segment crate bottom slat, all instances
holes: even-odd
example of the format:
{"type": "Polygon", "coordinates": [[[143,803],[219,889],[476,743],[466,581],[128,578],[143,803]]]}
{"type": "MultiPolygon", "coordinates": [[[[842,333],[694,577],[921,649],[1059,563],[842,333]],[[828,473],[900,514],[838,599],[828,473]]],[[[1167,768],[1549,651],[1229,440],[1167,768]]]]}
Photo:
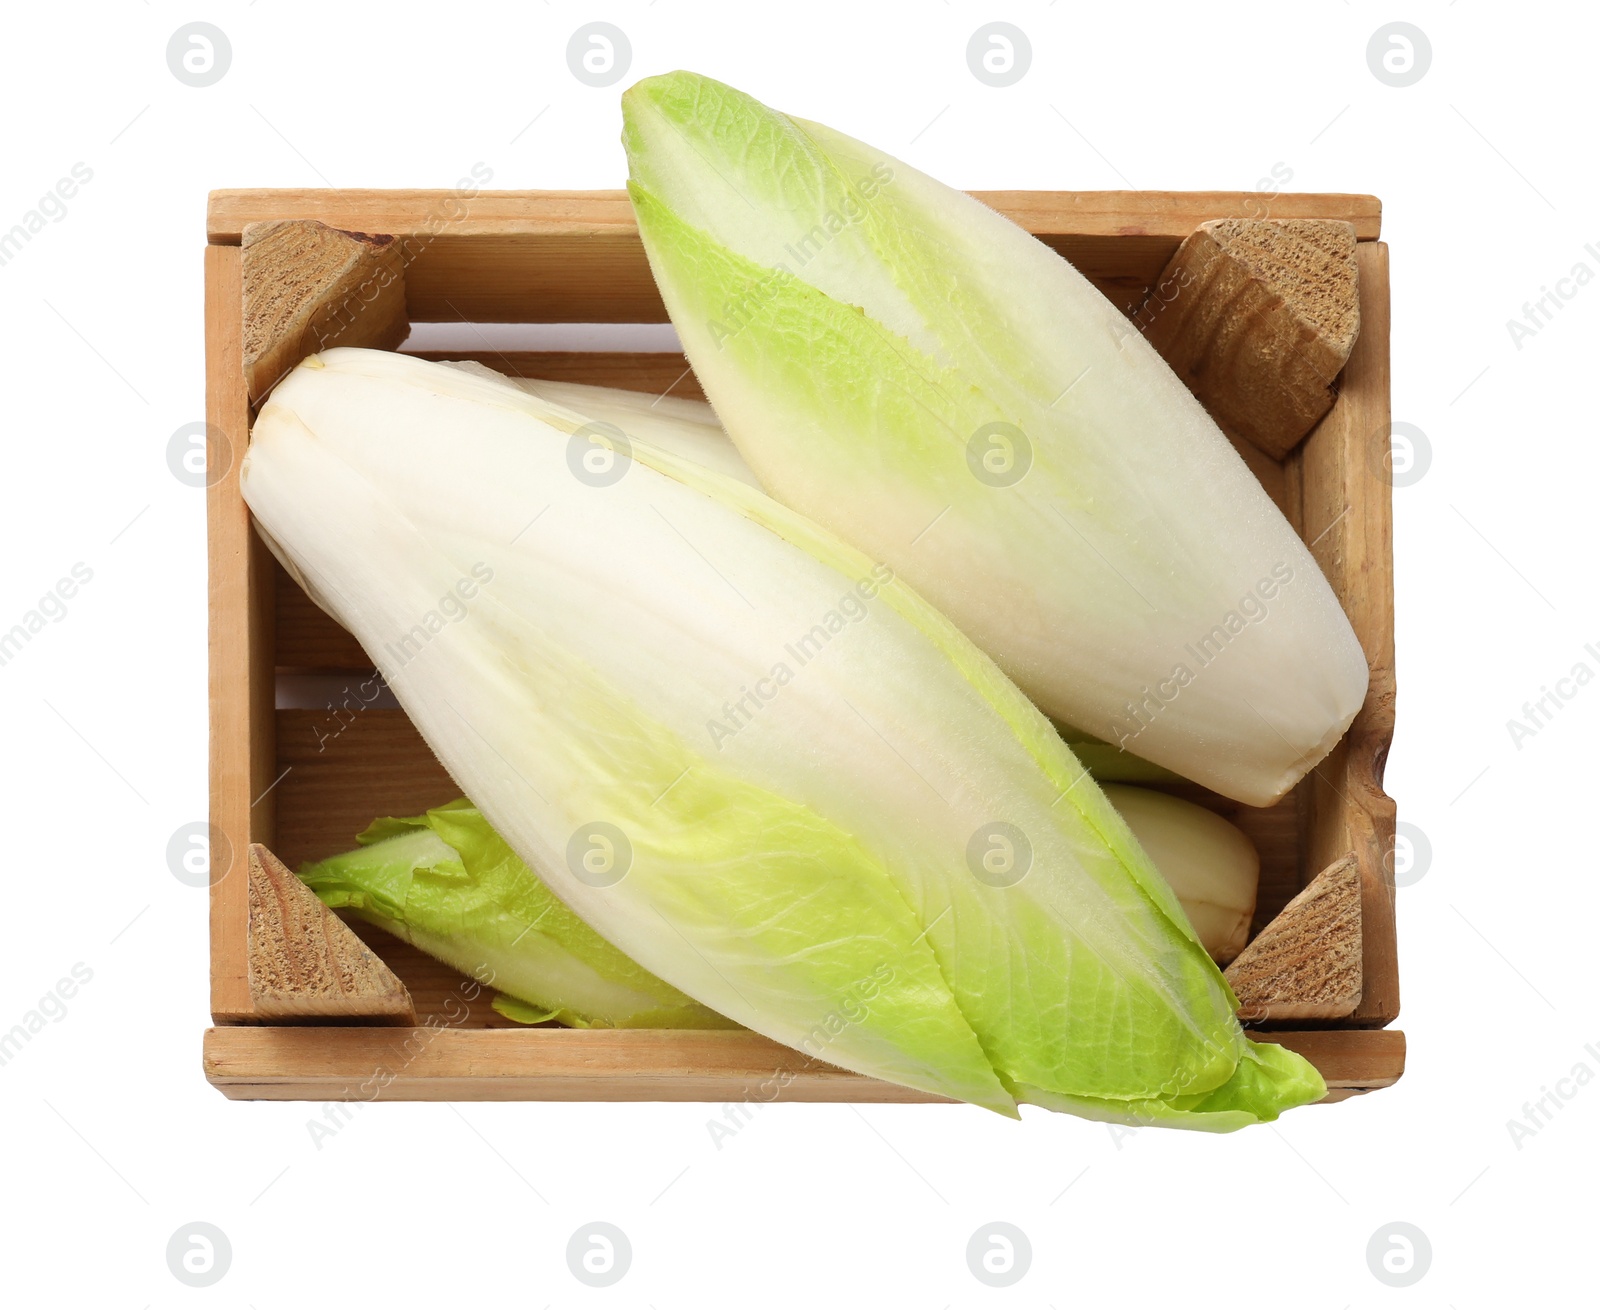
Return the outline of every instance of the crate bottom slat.
{"type": "MultiPolygon", "coordinates": [[[[205,1033],[204,1064],[207,1079],[229,1098],[309,1101],[426,1100],[741,1102],[934,1103],[944,1098],[844,1071],[747,1031],[719,1031],[417,1028],[409,1029],[242,1026],[213,1027],[205,1033]]],[[[1271,1033],[1270,1040],[1295,1050],[1318,1066],[1329,1086],[1328,1102],[1395,1083],[1404,1067],[1405,1035],[1395,1030],[1328,1030],[1271,1033]]]]}

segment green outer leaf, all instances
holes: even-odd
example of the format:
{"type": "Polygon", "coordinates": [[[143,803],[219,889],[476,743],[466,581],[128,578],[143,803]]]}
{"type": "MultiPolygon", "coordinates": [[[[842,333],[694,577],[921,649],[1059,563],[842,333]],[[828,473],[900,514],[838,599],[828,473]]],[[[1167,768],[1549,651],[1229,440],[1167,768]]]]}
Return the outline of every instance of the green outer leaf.
{"type": "Polygon", "coordinates": [[[1296,1053],[1274,1043],[1247,1041],[1235,1073],[1227,1084],[1210,1092],[1166,1098],[1115,1101],[1098,1098],[1067,1096],[1021,1085],[1013,1089],[1020,1101],[1098,1121],[1120,1123],[1135,1126],[1171,1127],[1226,1133],[1255,1123],[1275,1120],[1281,1111],[1321,1099],[1328,1090],[1318,1070],[1296,1053]]]}
{"type": "MultiPolygon", "coordinates": [[[[506,994],[502,993],[497,995],[492,1002],[492,1007],[503,1016],[524,1024],[535,1025],[555,1020],[559,1017],[556,1012],[544,1010],[530,1005],[506,994]]],[[[586,1026],[579,1022],[569,1022],[569,1026],[586,1026]]]]}

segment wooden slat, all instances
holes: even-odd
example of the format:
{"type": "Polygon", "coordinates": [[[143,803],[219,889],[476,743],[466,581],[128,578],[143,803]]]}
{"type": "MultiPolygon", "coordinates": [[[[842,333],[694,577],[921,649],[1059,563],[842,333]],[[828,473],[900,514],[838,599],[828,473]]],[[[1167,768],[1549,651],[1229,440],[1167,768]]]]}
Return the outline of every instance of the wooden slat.
{"type": "MultiPolygon", "coordinates": [[[[352,848],[356,837],[376,817],[413,815],[456,798],[462,794],[402,710],[371,708],[340,714],[323,710],[287,709],[276,711],[277,769],[283,776],[277,788],[280,816],[275,851],[290,868],[352,848]]],[[[388,956],[380,938],[380,955],[388,956]]]]}
{"type": "MultiPolygon", "coordinates": [[[[236,244],[246,223],[289,218],[310,218],[347,230],[393,234],[403,239],[408,311],[413,321],[542,322],[665,322],[625,192],[484,192],[464,198],[445,191],[312,190],[226,190],[211,193],[207,232],[212,243],[236,244]]],[[[1353,223],[1363,240],[1377,237],[1381,210],[1375,197],[1355,195],[1264,195],[1246,192],[979,192],[973,193],[1052,246],[1121,305],[1136,303],[1187,235],[1204,220],[1237,216],[1342,218],[1353,223]]]]}
{"type": "MultiPolygon", "coordinates": [[[[637,236],[528,233],[524,235],[460,237],[452,229],[421,248],[406,270],[408,312],[413,322],[657,323],[669,320],[637,236]]],[[[1040,237],[1077,268],[1114,303],[1125,309],[1139,303],[1178,245],[1177,239],[1160,236],[1121,238],[1069,235],[1040,237]]]]}
{"type": "MultiPolygon", "coordinates": [[[[637,232],[626,191],[484,191],[467,198],[439,189],[246,189],[219,189],[209,193],[207,239],[215,244],[238,244],[246,223],[288,218],[308,218],[353,231],[423,235],[442,225],[458,236],[503,235],[538,230],[581,237],[637,232]]],[[[1224,217],[1337,219],[1352,222],[1361,241],[1378,238],[1382,206],[1374,195],[1338,193],[1265,193],[1230,191],[973,191],[974,196],[1036,235],[1075,235],[1122,239],[1145,236],[1172,238],[1173,247],[1204,221],[1224,217]]]]}
{"type": "MultiPolygon", "coordinates": [[[[745,1031],[700,1032],[548,1029],[472,1030],[443,1025],[419,1029],[219,1027],[205,1033],[204,1065],[208,1079],[230,1098],[327,1101],[349,1099],[740,1102],[745,1101],[924,1103],[944,1098],[845,1072],[745,1031]]],[[[1271,1034],[1270,1040],[1295,1049],[1319,1067],[1336,1101],[1349,1092],[1390,1085],[1399,1078],[1404,1061],[1404,1036],[1393,1031],[1332,1031],[1271,1034]]]]}
{"type": "Polygon", "coordinates": [[[436,361],[474,360],[508,376],[538,378],[620,388],[657,395],[704,401],[704,393],[684,354],[676,352],[515,351],[476,350],[472,351],[415,351],[416,357],[436,361]]]}
{"type": "Polygon", "coordinates": [[[1395,681],[1394,664],[1391,487],[1378,473],[1373,454],[1387,443],[1390,417],[1388,251],[1383,242],[1358,245],[1361,327],[1335,406],[1291,458],[1300,492],[1305,533],[1317,540],[1312,551],[1347,613],[1369,661],[1370,685],[1366,702],[1343,741],[1311,774],[1311,813],[1305,859],[1309,868],[1320,869],[1353,849],[1362,867],[1363,997],[1350,1022],[1381,1025],[1397,1017],[1399,1005],[1392,871],[1384,867],[1394,842],[1395,804],[1383,791],[1383,771],[1394,728],[1395,681]]]}
{"type": "Polygon", "coordinates": [[[231,1099],[363,1100],[386,1079],[381,1100],[739,1101],[744,1099],[921,1103],[940,1098],[842,1071],[746,1031],[683,1032],[658,1030],[465,1029],[445,1026],[407,1030],[388,1029],[214,1028],[205,1034],[204,1063],[208,1079],[231,1099]]]}
{"type": "Polygon", "coordinates": [[[1394,1085],[1403,1075],[1406,1051],[1405,1034],[1397,1030],[1328,1028],[1315,1030],[1251,1033],[1256,1040],[1278,1044],[1294,1051],[1316,1066],[1331,1090],[1340,1089],[1370,1090],[1394,1085]]]}
{"type": "Polygon", "coordinates": [[[273,635],[268,553],[252,530],[239,485],[239,469],[247,447],[249,420],[241,344],[242,281],[239,249],[211,245],[205,251],[206,421],[221,440],[208,443],[208,467],[214,470],[227,461],[227,472],[207,490],[209,615],[210,821],[226,843],[214,842],[210,896],[211,1008],[217,1023],[248,1019],[252,1013],[247,974],[248,881],[244,862],[251,842],[272,843],[275,798],[268,791],[272,778],[273,635]]]}
{"type": "Polygon", "coordinates": [[[1348,221],[1354,225],[1359,240],[1375,240],[1381,231],[1381,203],[1376,196],[1356,193],[1277,193],[1226,191],[1100,191],[1094,192],[1007,190],[972,192],[974,196],[1035,235],[1079,235],[1122,240],[1155,237],[1172,240],[1172,250],[1204,221],[1232,217],[1264,219],[1315,218],[1348,221]]]}
{"type": "Polygon", "coordinates": [[[458,236],[489,236],[536,231],[581,238],[638,233],[631,206],[625,190],[567,191],[483,191],[471,197],[447,189],[402,189],[244,188],[212,190],[207,211],[207,239],[214,244],[239,244],[245,224],[287,218],[314,219],[340,229],[422,238],[445,229],[458,236]]]}

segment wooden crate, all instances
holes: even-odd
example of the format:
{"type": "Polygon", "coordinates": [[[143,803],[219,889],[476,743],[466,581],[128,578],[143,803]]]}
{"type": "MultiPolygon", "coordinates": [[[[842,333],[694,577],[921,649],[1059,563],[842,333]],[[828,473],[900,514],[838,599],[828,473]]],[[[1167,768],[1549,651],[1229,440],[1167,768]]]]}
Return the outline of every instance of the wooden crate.
{"type": "MultiPolygon", "coordinates": [[[[254,221],[313,218],[340,229],[401,237],[406,304],[413,322],[655,323],[665,320],[624,193],[365,191],[218,191],[211,196],[205,261],[209,459],[227,472],[209,488],[212,887],[211,891],[211,1027],[203,1041],[206,1077],[229,1097],[288,1099],[788,1100],[911,1102],[938,1098],[839,1070],[747,1032],[588,1031],[512,1026],[454,972],[376,930],[357,929],[411,990],[419,1019],[415,1029],[358,1022],[289,1024],[264,1020],[253,1000],[246,968],[247,844],[263,842],[291,865],[344,849],[374,815],[416,813],[459,792],[399,709],[275,709],[275,685],[287,673],[335,674],[355,690],[373,666],[359,645],[305,597],[254,536],[237,478],[252,416],[242,364],[242,231],[254,221]]],[[[1369,697],[1342,744],[1278,806],[1260,811],[1189,789],[1250,832],[1264,856],[1258,928],[1322,867],[1352,849],[1360,861],[1363,961],[1362,1002],[1346,1020],[1257,1034],[1298,1050],[1321,1068],[1333,1101],[1396,1081],[1404,1064],[1404,1035],[1385,1028],[1399,1012],[1391,860],[1395,807],[1381,787],[1394,713],[1390,489],[1375,460],[1387,449],[1389,416],[1388,275],[1377,200],[1367,196],[1119,192],[999,192],[980,195],[1079,267],[1120,306],[1133,310],[1184,239],[1204,220],[1236,216],[1344,219],[1356,227],[1362,326],[1333,407],[1308,438],[1280,461],[1239,442],[1250,466],[1311,549],[1350,617],[1371,665],[1369,697]]],[[[454,352],[507,372],[698,397],[696,381],[678,354],[454,352]]]]}

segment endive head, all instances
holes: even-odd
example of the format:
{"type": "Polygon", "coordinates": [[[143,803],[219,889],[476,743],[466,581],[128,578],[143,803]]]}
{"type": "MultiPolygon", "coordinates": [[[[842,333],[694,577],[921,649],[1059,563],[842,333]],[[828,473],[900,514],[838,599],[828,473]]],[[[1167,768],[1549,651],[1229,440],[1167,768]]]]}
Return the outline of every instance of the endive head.
{"type": "Polygon", "coordinates": [[[870,146],[817,123],[782,113],[714,80],[681,71],[641,82],[623,97],[631,196],[653,272],[698,377],[732,438],[767,491],[886,564],[935,603],[1052,717],[1252,805],[1271,805],[1336,743],[1364,700],[1366,657],[1314,559],[1203,408],[1117,308],[1052,249],[978,202],[870,146]]]}
{"type": "Polygon", "coordinates": [[[1046,722],[987,658],[893,573],[751,487],[643,440],[632,441],[618,478],[584,480],[572,413],[510,385],[383,352],[334,350],[294,370],[262,411],[243,474],[244,494],[272,541],[372,655],[430,746],[501,837],[582,919],[640,966],[711,1009],[834,1064],[1015,1114],[1018,1100],[1223,1129],[1266,1118],[1322,1094],[1316,1072],[1295,1057],[1257,1052],[1236,1024],[1231,993],[1132,835],[1046,722]],[[997,823],[1027,836],[1032,861],[986,862],[997,823]],[[464,614],[436,616],[462,579],[477,584],[464,614]]]}

